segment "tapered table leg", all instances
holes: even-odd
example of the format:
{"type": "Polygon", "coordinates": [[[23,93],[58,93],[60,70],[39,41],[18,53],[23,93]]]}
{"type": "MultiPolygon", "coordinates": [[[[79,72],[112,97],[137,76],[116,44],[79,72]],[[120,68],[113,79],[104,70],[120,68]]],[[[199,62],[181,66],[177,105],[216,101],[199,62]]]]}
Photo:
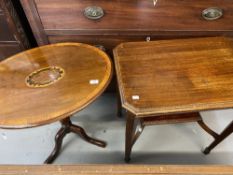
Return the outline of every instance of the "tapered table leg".
{"type": "Polygon", "coordinates": [[[79,135],[81,138],[90,143],[100,147],[104,147],[106,146],[106,142],[98,140],[94,138],[89,137],[86,133],[84,129],[77,125],[72,124],[72,123],[69,117],[61,121],[62,126],[60,130],[58,132],[55,137],[55,146],[52,152],[48,158],[46,159],[44,163],[49,164],[53,162],[57,157],[61,149],[63,139],[65,136],[67,134],[71,132],[72,132],[79,135]]]}
{"type": "Polygon", "coordinates": [[[134,124],[135,116],[131,113],[128,111],[127,110],[126,124],[125,139],[125,161],[128,162],[130,161],[130,157],[133,143],[134,131],[134,124]]]}
{"type": "Polygon", "coordinates": [[[209,154],[211,150],[215,147],[222,141],[231,134],[232,134],[233,130],[233,120],[223,131],[220,135],[218,135],[215,139],[209,146],[205,148],[204,153],[205,154],[209,154]]]}
{"type": "Polygon", "coordinates": [[[117,88],[117,95],[116,93],[117,97],[117,115],[118,117],[122,117],[122,105],[121,101],[120,94],[118,87],[117,88]]]}

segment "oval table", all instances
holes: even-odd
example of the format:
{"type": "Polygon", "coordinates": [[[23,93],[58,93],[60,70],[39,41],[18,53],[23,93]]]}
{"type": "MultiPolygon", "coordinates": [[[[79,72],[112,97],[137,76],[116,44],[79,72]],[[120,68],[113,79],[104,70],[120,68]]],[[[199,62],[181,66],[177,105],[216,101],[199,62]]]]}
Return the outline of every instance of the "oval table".
{"type": "Polygon", "coordinates": [[[106,143],[102,141],[89,137],[81,127],[73,124],[70,119],[71,115],[81,110],[96,99],[105,89],[111,80],[112,71],[112,67],[110,59],[104,52],[97,48],[85,44],[75,43],[59,43],[35,48],[15,55],[5,60],[0,63],[0,104],[1,108],[0,113],[0,128],[5,128],[9,129],[33,127],[48,124],[53,122],[60,121],[62,125],[55,138],[55,146],[53,151],[44,163],[52,163],[58,155],[61,148],[63,138],[68,132],[73,132],[79,135],[86,141],[101,147],[105,147],[106,143]]]}

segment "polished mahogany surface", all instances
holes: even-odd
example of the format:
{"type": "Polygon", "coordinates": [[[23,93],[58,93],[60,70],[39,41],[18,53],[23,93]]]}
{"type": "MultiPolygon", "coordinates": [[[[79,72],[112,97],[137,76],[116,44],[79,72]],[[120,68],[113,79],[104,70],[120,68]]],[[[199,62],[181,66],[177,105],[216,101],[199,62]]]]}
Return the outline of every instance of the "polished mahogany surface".
{"type": "Polygon", "coordinates": [[[0,103],[1,107],[0,114],[0,128],[17,128],[30,127],[45,124],[63,119],[80,110],[90,103],[102,93],[108,84],[111,77],[111,63],[107,55],[99,49],[88,45],[76,43],[61,43],[59,44],[49,45],[29,50],[13,56],[5,60],[0,63],[0,103]]]}
{"type": "Polygon", "coordinates": [[[141,42],[123,43],[114,50],[116,69],[123,107],[130,111],[138,117],[141,117],[175,113],[190,112],[205,110],[227,108],[233,107],[233,43],[231,39],[220,37],[212,37],[208,38],[188,39],[141,42]]]}
{"type": "MultiPolygon", "coordinates": [[[[144,31],[150,32],[161,31],[182,31],[180,30],[189,31],[199,31],[214,30],[224,31],[233,29],[233,24],[229,22],[233,18],[233,14],[231,11],[233,7],[232,0],[226,0],[222,1],[216,0],[195,0],[195,2],[192,0],[157,0],[157,4],[154,0],[109,0],[111,1],[101,0],[96,1],[94,0],[68,0],[64,1],[60,0],[34,0],[43,25],[44,29],[47,34],[57,34],[59,33],[58,29],[75,30],[81,31],[96,30],[95,33],[105,30],[105,32],[115,32],[119,31],[120,33],[130,31],[135,34],[137,32],[145,33],[144,31]],[[202,16],[202,11],[210,7],[218,7],[224,10],[224,16],[216,21],[206,21],[202,16]],[[98,20],[93,20],[87,19],[83,13],[86,8],[92,6],[98,6],[102,8],[105,14],[98,20]]],[[[32,1],[30,0],[20,0],[23,2],[32,1]]]]}
{"type": "MultiPolygon", "coordinates": [[[[113,58],[112,53],[113,48],[122,42],[151,41],[165,39],[172,39],[198,37],[223,36],[233,36],[233,6],[232,0],[225,0],[223,1],[217,0],[137,0],[66,0],[20,0],[20,1],[33,32],[38,45],[42,45],[63,42],[78,42],[100,46],[113,58]],[[209,21],[202,17],[202,11],[211,7],[218,7],[223,11],[223,15],[218,19],[209,21]],[[101,7],[105,14],[99,19],[88,19],[84,14],[85,9],[94,6],[101,7]]],[[[111,84],[108,90],[115,91],[116,86],[115,75],[111,84]]]]}
{"type": "Polygon", "coordinates": [[[233,5],[232,0],[225,0],[223,1],[215,0],[131,0],[67,0],[20,0],[23,8],[31,27],[38,44],[43,45],[50,43],[61,42],[80,42],[95,45],[101,45],[105,47],[108,53],[111,53],[113,47],[123,42],[142,41],[148,40],[169,39],[189,37],[216,36],[233,36],[233,24],[229,21],[233,21],[233,5]],[[223,15],[218,19],[210,21],[206,20],[202,17],[202,11],[211,7],[218,7],[223,11],[223,15]],[[97,6],[104,10],[104,15],[99,20],[89,19],[84,15],[85,8],[97,6]]]}

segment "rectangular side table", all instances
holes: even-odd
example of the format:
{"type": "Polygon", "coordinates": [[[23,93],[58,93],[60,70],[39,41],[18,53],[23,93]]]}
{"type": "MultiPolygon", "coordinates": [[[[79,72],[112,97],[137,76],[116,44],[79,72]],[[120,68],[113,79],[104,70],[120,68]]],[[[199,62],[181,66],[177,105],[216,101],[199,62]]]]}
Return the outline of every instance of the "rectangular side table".
{"type": "MultiPolygon", "coordinates": [[[[114,49],[114,56],[119,89],[122,105],[127,111],[126,134],[125,160],[129,162],[132,146],[140,135],[145,125],[189,122],[197,122],[203,129],[214,137],[216,143],[218,143],[232,133],[233,127],[231,123],[227,129],[227,134],[218,134],[211,130],[203,121],[198,111],[229,108],[233,107],[233,41],[227,38],[219,37],[211,37],[207,38],[186,39],[172,40],[168,40],[145,42],[139,42],[123,43],[114,49]]],[[[208,153],[216,144],[211,147],[207,147],[204,153],[208,153]]]]}

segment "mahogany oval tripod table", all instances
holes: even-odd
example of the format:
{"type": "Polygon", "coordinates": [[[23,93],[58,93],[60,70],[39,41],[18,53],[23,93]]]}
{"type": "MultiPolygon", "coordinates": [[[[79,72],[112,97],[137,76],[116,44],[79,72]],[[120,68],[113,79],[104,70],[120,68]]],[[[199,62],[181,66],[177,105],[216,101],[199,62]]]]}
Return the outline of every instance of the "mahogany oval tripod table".
{"type": "Polygon", "coordinates": [[[88,142],[101,147],[105,147],[106,143],[102,141],[89,137],[81,127],[73,124],[70,119],[71,115],[79,111],[95,100],[105,89],[111,80],[112,70],[111,62],[108,56],[99,49],[85,44],[75,43],[61,43],[43,46],[26,51],[13,56],[5,60],[0,63],[0,103],[1,107],[0,114],[0,128],[12,129],[33,127],[48,124],[53,122],[60,121],[62,125],[55,138],[55,149],[44,163],[52,163],[58,155],[64,136],[68,133],[72,132],[77,134],[88,142]]]}

